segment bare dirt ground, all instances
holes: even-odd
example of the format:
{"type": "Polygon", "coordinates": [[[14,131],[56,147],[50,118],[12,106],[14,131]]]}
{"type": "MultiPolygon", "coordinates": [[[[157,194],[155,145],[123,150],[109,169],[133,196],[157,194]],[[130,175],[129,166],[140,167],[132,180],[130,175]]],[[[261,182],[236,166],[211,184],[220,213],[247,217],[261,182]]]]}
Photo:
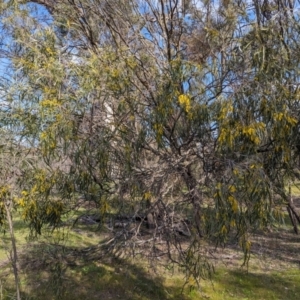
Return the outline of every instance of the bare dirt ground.
{"type": "Polygon", "coordinates": [[[257,270],[261,272],[266,272],[287,270],[291,268],[300,268],[300,253],[299,249],[300,241],[300,236],[295,234],[291,229],[287,229],[279,228],[280,229],[253,234],[251,238],[251,246],[250,259],[248,265],[243,266],[244,258],[244,254],[239,246],[235,244],[231,245],[228,245],[224,248],[212,248],[208,255],[208,257],[215,261],[216,266],[223,265],[232,268],[241,268],[257,270]]]}
{"type": "MultiPolygon", "coordinates": [[[[280,271],[287,270],[291,268],[300,268],[300,234],[295,234],[292,226],[288,220],[287,223],[262,231],[255,232],[250,236],[251,244],[251,249],[250,258],[248,266],[243,267],[253,269],[263,272],[280,271]]],[[[212,249],[211,256],[215,260],[217,265],[222,264],[228,267],[238,267],[243,265],[244,255],[238,244],[230,244],[223,248],[212,249]]],[[[300,198],[295,198],[294,203],[299,213],[300,211],[300,198]]],[[[284,211],[287,215],[285,208],[284,211]]]]}

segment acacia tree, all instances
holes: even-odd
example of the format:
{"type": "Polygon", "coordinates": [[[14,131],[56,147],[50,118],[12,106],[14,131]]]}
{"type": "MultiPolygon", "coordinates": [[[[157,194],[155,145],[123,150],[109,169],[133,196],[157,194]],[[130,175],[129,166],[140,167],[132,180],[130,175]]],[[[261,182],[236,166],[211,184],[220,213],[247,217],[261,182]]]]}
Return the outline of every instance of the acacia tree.
{"type": "Polygon", "coordinates": [[[4,47],[12,69],[13,79],[7,85],[5,100],[10,103],[4,122],[18,129],[18,135],[40,163],[24,174],[19,204],[23,207],[24,217],[39,234],[45,223],[58,224],[62,213],[82,195],[88,201],[94,201],[99,208],[103,218],[109,212],[119,220],[111,247],[146,245],[152,255],[168,254],[170,259],[184,266],[188,276],[203,276],[202,241],[213,239],[219,243],[225,243],[233,231],[248,258],[250,246],[249,232],[257,228],[266,226],[279,217],[282,205],[288,205],[291,215],[299,218],[285,188],[287,181],[297,179],[299,106],[298,101],[299,28],[297,12],[293,10],[294,3],[259,1],[235,1],[216,4],[197,1],[134,0],[128,1],[53,1],[35,1],[12,1],[1,5],[3,31],[12,38],[4,47]],[[162,240],[168,247],[160,247],[162,240]]]}

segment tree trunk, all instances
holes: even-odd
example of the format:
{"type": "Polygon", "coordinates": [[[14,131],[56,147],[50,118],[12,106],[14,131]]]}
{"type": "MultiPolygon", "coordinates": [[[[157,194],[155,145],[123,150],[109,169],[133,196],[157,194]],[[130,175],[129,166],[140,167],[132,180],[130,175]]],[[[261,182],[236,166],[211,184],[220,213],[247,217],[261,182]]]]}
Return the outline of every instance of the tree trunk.
{"type": "Polygon", "coordinates": [[[13,223],[12,221],[10,209],[8,203],[7,203],[4,201],[7,218],[8,223],[9,227],[10,234],[12,247],[12,251],[10,253],[10,258],[12,263],[15,281],[16,288],[17,300],[21,300],[20,291],[20,285],[18,273],[18,261],[17,254],[16,241],[14,236],[13,223]]]}
{"type": "Polygon", "coordinates": [[[194,211],[194,216],[193,214],[194,222],[195,226],[198,233],[199,237],[203,237],[201,226],[201,216],[200,211],[201,213],[200,204],[200,198],[197,187],[197,182],[195,178],[192,173],[190,166],[181,169],[182,176],[184,180],[189,192],[189,196],[193,205],[194,211]]]}
{"type": "Polygon", "coordinates": [[[293,213],[293,212],[290,207],[291,206],[287,206],[287,209],[291,222],[294,229],[294,231],[297,235],[298,233],[298,229],[294,214],[293,213]]]}
{"type": "Polygon", "coordinates": [[[299,215],[296,210],[296,208],[293,202],[291,191],[291,186],[289,182],[289,194],[287,210],[289,214],[290,219],[294,229],[294,231],[297,235],[298,233],[297,220],[300,225],[300,219],[299,215]]]}

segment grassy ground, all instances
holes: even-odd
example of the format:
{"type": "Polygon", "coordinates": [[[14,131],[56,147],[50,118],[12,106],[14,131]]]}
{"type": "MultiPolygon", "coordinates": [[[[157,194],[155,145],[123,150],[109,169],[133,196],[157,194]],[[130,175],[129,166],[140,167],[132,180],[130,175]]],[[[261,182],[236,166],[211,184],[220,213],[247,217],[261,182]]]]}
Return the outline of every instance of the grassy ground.
{"type": "MultiPolygon", "coordinates": [[[[63,228],[55,234],[46,236],[38,240],[28,240],[28,231],[20,220],[16,216],[15,221],[16,236],[19,248],[22,294],[22,299],[43,300],[54,299],[77,300],[84,299],[161,300],[165,299],[176,300],[189,300],[204,299],[219,300],[223,299],[256,300],[280,299],[287,300],[300,299],[300,271],[299,267],[300,257],[298,253],[299,239],[288,226],[280,229],[258,234],[253,237],[252,256],[248,268],[241,267],[243,256],[239,249],[233,245],[225,249],[219,249],[214,252],[216,272],[211,280],[202,281],[200,290],[191,288],[188,283],[182,291],[184,280],[183,276],[177,269],[158,267],[154,270],[149,263],[138,260],[131,260],[113,257],[104,257],[97,246],[104,236],[99,234],[95,225],[78,225],[71,229],[63,228]]],[[[13,278],[8,256],[10,246],[8,234],[2,234],[0,246],[0,299],[14,299],[14,291],[13,278]]]]}

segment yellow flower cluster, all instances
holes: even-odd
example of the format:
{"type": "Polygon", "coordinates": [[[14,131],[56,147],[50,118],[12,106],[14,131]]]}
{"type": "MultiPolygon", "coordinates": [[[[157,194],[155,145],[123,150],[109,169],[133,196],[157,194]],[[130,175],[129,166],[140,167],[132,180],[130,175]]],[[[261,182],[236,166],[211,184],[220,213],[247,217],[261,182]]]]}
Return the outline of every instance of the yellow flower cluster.
{"type": "Polygon", "coordinates": [[[1,201],[6,200],[6,198],[10,193],[9,186],[5,185],[3,186],[1,186],[0,189],[0,199],[1,201]]]}
{"type": "Polygon", "coordinates": [[[232,210],[235,214],[238,210],[238,203],[236,199],[232,196],[230,196],[229,195],[228,200],[231,205],[232,210]]]}
{"type": "Polygon", "coordinates": [[[279,113],[274,113],[273,115],[273,119],[276,121],[284,121],[288,124],[292,126],[293,126],[297,124],[297,119],[281,112],[279,113]]]}
{"type": "Polygon", "coordinates": [[[259,133],[265,128],[265,124],[261,122],[257,122],[259,123],[253,123],[250,125],[243,128],[242,129],[242,133],[246,136],[256,145],[258,145],[261,141],[260,136],[259,138],[259,133]]]}
{"type": "Polygon", "coordinates": [[[247,126],[243,126],[239,124],[238,124],[233,128],[228,127],[224,126],[220,130],[219,140],[220,144],[225,144],[232,148],[234,141],[237,137],[241,136],[241,134],[249,139],[249,140],[254,143],[252,144],[259,145],[261,141],[261,137],[262,133],[265,128],[265,124],[262,122],[256,122],[258,123],[253,123],[247,126]]]}
{"type": "Polygon", "coordinates": [[[46,99],[40,102],[41,107],[50,108],[54,108],[60,106],[61,104],[57,99],[53,99],[49,100],[50,99],[46,99]]]}
{"type": "Polygon", "coordinates": [[[184,109],[186,113],[190,113],[191,109],[191,100],[189,96],[185,94],[181,94],[180,96],[179,94],[178,101],[180,105],[184,109]]]}
{"type": "Polygon", "coordinates": [[[145,192],[144,195],[144,199],[146,200],[150,200],[152,196],[151,192],[147,191],[149,192],[145,192]]]}

